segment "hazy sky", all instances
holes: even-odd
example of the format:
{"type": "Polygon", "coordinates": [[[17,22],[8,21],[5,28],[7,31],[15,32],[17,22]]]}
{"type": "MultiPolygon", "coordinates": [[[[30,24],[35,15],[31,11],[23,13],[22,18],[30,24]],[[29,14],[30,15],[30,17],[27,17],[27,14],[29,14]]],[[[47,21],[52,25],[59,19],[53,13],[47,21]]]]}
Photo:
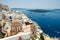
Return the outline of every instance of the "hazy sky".
{"type": "Polygon", "coordinates": [[[38,9],[60,9],[60,0],[0,0],[0,3],[7,5],[11,8],[28,8],[35,9],[33,8],[38,9]]]}

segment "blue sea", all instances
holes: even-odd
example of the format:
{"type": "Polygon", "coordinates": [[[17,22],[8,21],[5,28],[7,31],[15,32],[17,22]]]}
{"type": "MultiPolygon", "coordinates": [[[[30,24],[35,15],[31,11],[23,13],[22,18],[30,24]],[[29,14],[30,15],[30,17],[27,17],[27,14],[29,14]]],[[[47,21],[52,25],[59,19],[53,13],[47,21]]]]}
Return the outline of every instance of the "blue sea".
{"type": "Polygon", "coordinates": [[[39,26],[40,26],[44,33],[45,33],[53,37],[60,37],[60,10],[51,10],[51,13],[50,11],[48,12],[40,12],[28,11],[30,9],[23,9],[19,8],[21,9],[14,8],[11,10],[17,10],[25,12],[23,13],[25,14],[31,19],[36,22],[37,22],[39,26]]]}

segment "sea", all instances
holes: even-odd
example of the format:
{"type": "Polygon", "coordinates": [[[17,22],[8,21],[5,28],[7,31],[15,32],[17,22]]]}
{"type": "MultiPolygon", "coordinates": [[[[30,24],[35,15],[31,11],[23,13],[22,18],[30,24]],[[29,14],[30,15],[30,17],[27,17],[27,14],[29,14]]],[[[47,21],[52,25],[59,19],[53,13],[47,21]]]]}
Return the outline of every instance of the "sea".
{"type": "Polygon", "coordinates": [[[16,8],[12,8],[13,12],[14,11],[18,10],[21,11],[31,19],[36,22],[37,22],[39,26],[40,26],[44,33],[45,33],[52,37],[60,37],[60,10],[56,9],[53,10],[52,8],[51,11],[47,12],[40,12],[30,11],[28,11],[33,9],[28,9],[16,8]]]}

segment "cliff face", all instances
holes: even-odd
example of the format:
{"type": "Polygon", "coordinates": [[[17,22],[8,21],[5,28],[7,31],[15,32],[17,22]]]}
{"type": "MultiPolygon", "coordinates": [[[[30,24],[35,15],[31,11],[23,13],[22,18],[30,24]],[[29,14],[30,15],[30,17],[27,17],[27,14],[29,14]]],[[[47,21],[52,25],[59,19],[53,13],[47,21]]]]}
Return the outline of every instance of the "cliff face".
{"type": "Polygon", "coordinates": [[[9,10],[7,6],[2,4],[0,4],[0,8],[7,11],[8,10],[9,10]]]}

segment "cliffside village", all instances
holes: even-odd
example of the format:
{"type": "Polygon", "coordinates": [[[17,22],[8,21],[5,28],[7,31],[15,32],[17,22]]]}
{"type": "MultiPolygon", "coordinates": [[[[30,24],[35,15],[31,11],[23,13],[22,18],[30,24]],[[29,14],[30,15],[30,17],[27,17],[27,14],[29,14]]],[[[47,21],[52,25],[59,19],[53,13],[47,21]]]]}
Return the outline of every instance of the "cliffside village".
{"type": "Polygon", "coordinates": [[[29,35],[33,36],[34,34],[38,34],[39,37],[40,35],[40,39],[37,40],[40,40],[42,38],[42,40],[47,40],[51,40],[50,37],[43,35],[43,31],[39,28],[38,24],[37,24],[30,19],[24,14],[23,13],[22,11],[13,11],[7,7],[5,6],[7,5],[4,5],[0,4],[0,38],[3,38],[11,36],[18,34],[20,34],[30,32],[31,34],[29,35]],[[39,34],[40,32],[41,34],[42,35],[39,34]],[[42,36],[43,37],[41,37],[41,36],[42,36]],[[46,39],[44,39],[44,38],[45,38],[46,39]]]}
{"type": "Polygon", "coordinates": [[[2,12],[0,12],[0,34],[3,33],[5,34],[5,37],[8,36],[14,35],[19,33],[22,32],[20,33],[26,32],[30,32],[34,31],[33,34],[34,34],[36,29],[34,24],[33,24],[31,20],[30,22],[30,20],[26,15],[21,12],[21,13],[18,11],[14,12],[10,12],[12,11],[8,9],[4,6],[0,6],[0,7],[2,10],[2,12]]]}

